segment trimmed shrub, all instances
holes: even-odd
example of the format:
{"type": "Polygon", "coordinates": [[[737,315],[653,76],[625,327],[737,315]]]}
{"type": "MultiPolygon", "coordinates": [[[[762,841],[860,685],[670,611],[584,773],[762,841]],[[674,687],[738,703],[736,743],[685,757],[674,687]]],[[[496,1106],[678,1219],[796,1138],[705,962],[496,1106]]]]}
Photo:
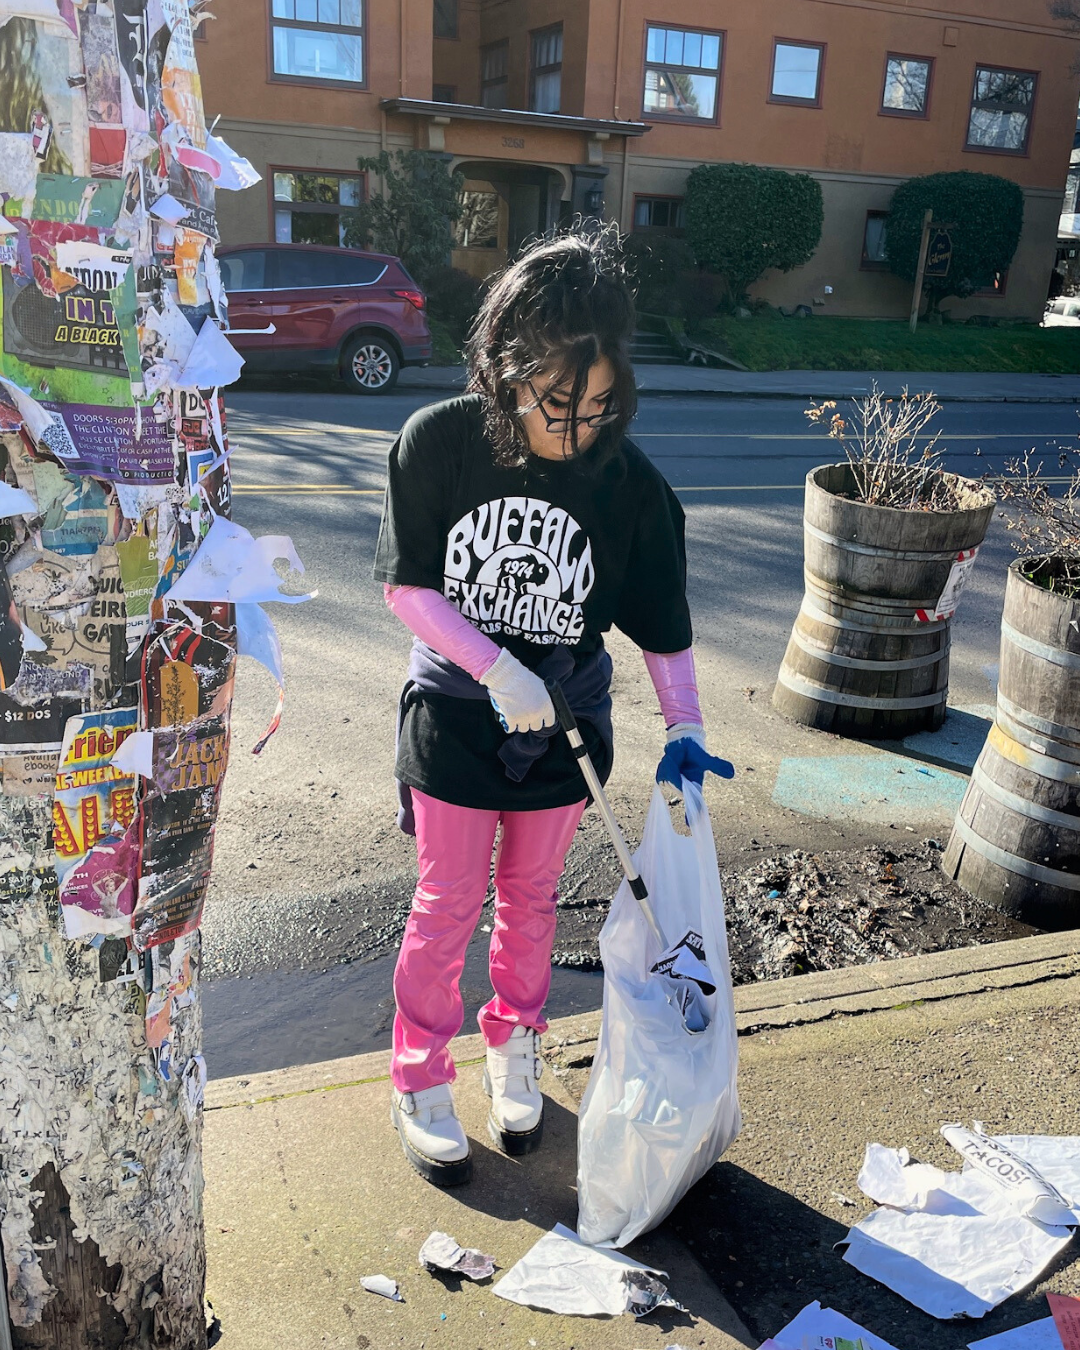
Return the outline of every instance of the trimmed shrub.
{"type": "Polygon", "coordinates": [[[820,242],[823,222],[823,204],[820,184],[812,176],[746,164],[701,164],[688,177],[685,202],[688,241],[698,264],[725,277],[730,303],[742,302],[748,287],[768,269],[788,271],[809,261],[820,242]]]}
{"type": "Polygon", "coordinates": [[[459,345],[463,344],[480,304],[482,289],[480,282],[464,270],[450,266],[442,266],[429,270],[425,288],[430,316],[445,325],[454,341],[459,345]]]}
{"type": "Polygon", "coordinates": [[[1022,229],[1024,205],[1023,192],[1017,184],[996,175],[964,171],[915,177],[898,186],[893,196],[886,228],[885,248],[891,271],[911,283],[915,280],[925,211],[932,208],[934,220],[950,226],[952,253],[948,276],[924,279],[930,313],[937,310],[941,300],[950,295],[964,298],[993,283],[996,273],[1004,272],[1012,262],[1022,229]]]}

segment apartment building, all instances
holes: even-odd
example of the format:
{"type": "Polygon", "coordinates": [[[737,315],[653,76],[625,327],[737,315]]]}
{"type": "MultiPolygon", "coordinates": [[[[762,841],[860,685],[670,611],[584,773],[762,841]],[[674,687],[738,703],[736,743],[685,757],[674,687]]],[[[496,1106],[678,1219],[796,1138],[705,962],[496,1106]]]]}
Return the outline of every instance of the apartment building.
{"type": "Polygon", "coordinates": [[[482,276],[499,266],[522,239],[575,211],[601,213],[633,230],[679,231],[687,174],[700,162],[743,161],[812,173],[822,184],[826,218],[820,247],[810,263],[788,274],[768,274],[755,289],[775,304],[817,303],[819,313],[900,317],[910,304],[909,288],[889,273],[883,257],[889,202],[896,185],[911,175],[959,169],[996,173],[1018,182],[1026,195],[1023,235],[1011,268],[987,292],[953,305],[953,314],[1037,318],[1046,296],[1073,142],[1080,79],[1071,68],[1080,49],[1076,37],[1050,18],[1047,0],[947,0],[947,8],[895,0],[493,0],[222,0],[200,29],[199,58],[205,105],[227,139],[264,173],[264,190],[219,195],[222,241],[338,241],[343,213],[368,191],[356,159],[385,149],[416,147],[444,156],[466,178],[466,212],[459,225],[454,263],[482,276]]]}

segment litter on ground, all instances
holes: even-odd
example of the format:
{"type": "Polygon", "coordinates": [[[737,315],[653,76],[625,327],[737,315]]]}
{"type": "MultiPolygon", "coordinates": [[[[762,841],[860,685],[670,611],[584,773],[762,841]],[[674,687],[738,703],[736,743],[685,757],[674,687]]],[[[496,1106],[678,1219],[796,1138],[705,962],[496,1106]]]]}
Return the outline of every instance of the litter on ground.
{"type": "Polygon", "coordinates": [[[446,1233],[436,1231],[431,1233],[422,1246],[419,1253],[419,1263],[429,1270],[440,1270],[463,1275],[472,1280],[477,1281],[492,1277],[496,1264],[494,1258],[475,1249],[464,1248],[446,1233]]]}
{"type": "MultiPolygon", "coordinates": [[[[1023,1197],[965,1157],[965,1171],[956,1173],[913,1162],[908,1152],[870,1144],[857,1182],[862,1191],[881,1206],[847,1233],[845,1261],[931,1315],[943,1319],[982,1316],[1033,1281],[1070,1242],[1078,1219],[1074,1213],[1067,1224],[1051,1226],[1024,1216],[1022,1206],[1033,1202],[1028,1191],[1023,1197]]],[[[1080,1137],[996,1136],[989,1142],[1021,1160],[1032,1188],[1040,1182],[1073,1209],[1080,1201],[1080,1137]]]]}
{"type": "Polygon", "coordinates": [[[363,1277],[361,1281],[362,1287],[367,1291],[398,1302],[405,1302],[399,1291],[397,1282],[382,1274],[363,1277]]]}
{"type": "Polygon", "coordinates": [[[568,1315],[593,1316],[615,1316],[629,1312],[639,1318],[661,1306],[684,1312],[683,1307],[668,1296],[664,1272],[645,1267],[618,1252],[586,1246],[571,1230],[560,1224],[543,1236],[494,1287],[494,1294],[521,1305],[568,1315]]]}

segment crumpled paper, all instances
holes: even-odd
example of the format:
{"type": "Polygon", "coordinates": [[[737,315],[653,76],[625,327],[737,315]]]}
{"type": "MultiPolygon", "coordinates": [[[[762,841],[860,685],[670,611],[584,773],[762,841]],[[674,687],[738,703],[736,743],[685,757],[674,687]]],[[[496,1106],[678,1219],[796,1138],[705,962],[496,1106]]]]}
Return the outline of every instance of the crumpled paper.
{"type": "Polygon", "coordinates": [[[463,1248],[452,1236],[440,1231],[433,1231],[421,1247],[418,1258],[421,1265],[430,1270],[442,1270],[463,1275],[472,1280],[477,1281],[488,1278],[495,1272],[495,1258],[475,1249],[463,1248]]]}
{"type": "Polygon", "coordinates": [[[496,1295],[522,1305],[568,1315],[591,1316],[617,1316],[628,1312],[639,1318],[662,1306],[685,1312],[685,1308],[667,1296],[667,1288],[660,1278],[667,1273],[646,1267],[619,1252],[587,1246],[564,1225],[559,1224],[537,1242],[493,1288],[496,1295]]]}
{"type": "MultiPolygon", "coordinates": [[[[946,1172],[928,1165],[912,1163],[908,1152],[870,1144],[857,1182],[864,1193],[882,1206],[848,1232],[845,1262],[889,1287],[923,1311],[939,1318],[980,1317],[1026,1286],[1070,1243],[1073,1228],[1042,1225],[1019,1214],[1009,1194],[980,1171],[946,1172]]],[[[1075,1205],[1080,1199],[1080,1137],[996,1136],[997,1140],[1025,1160],[1075,1205]]]]}

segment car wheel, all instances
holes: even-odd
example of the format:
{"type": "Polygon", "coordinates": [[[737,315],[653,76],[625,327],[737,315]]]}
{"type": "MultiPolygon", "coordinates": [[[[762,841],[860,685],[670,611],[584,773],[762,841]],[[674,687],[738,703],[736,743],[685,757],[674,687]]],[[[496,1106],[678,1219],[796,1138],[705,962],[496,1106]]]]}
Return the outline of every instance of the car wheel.
{"type": "Polygon", "coordinates": [[[346,386],[353,392],[361,394],[375,394],[389,392],[397,382],[400,362],[392,346],[380,337],[368,334],[360,336],[348,344],[343,354],[341,374],[346,386]]]}

